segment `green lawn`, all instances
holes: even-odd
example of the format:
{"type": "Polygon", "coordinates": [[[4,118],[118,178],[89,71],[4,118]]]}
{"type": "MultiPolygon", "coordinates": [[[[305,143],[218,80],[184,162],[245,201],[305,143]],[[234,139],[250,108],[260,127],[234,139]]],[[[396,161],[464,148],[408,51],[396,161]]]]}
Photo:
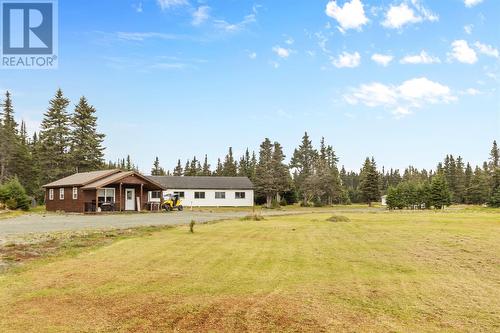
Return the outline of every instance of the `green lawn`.
{"type": "Polygon", "coordinates": [[[351,222],[328,222],[328,213],[268,218],[263,221],[232,221],[196,226],[194,234],[190,234],[187,227],[172,228],[147,235],[118,241],[101,247],[83,250],[79,253],[34,261],[21,268],[0,276],[0,332],[105,332],[224,331],[319,332],[323,331],[378,332],[491,332],[500,330],[500,214],[498,210],[480,209],[476,211],[463,210],[440,212],[345,212],[351,222]]]}

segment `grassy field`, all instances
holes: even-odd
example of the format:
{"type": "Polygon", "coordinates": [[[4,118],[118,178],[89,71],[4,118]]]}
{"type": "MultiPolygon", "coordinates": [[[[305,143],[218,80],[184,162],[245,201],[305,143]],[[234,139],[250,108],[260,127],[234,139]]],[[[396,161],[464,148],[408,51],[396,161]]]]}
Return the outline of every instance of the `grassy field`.
{"type": "Polygon", "coordinates": [[[330,222],[331,213],[324,213],[267,218],[263,221],[232,221],[196,226],[194,234],[190,234],[187,227],[167,229],[116,241],[103,245],[34,261],[0,276],[0,332],[97,332],[214,331],[328,332],[332,331],[369,332],[491,332],[500,330],[500,211],[479,209],[441,212],[344,212],[350,222],[330,222]]]}

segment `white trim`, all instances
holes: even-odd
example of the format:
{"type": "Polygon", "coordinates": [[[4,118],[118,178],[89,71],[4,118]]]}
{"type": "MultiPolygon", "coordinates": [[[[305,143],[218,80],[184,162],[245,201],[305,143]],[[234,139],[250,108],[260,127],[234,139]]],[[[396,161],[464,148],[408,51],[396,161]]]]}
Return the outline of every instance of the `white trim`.
{"type": "Polygon", "coordinates": [[[104,201],[106,201],[106,198],[109,197],[113,197],[113,201],[111,202],[116,202],[116,192],[115,188],[99,188],[101,189],[97,189],[97,197],[104,197],[104,201]],[[104,195],[99,195],[99,191],[102,191],[100,190],[104,191],[104,195]],[[112,191],[113,193],[113,195],[108,195],[108,191],[112,191]]]}
{"type": "Polygon", "coordinates": [[[48,197],[49,195],[49,200],[52,200],[50,201],[54,200],[54,189],[50,188],[52,189],[49,189],[49,193],[48,197]]]}
{"type": "Polygon", "coordinates": [[[72,190],[72,198],[73,200],[77,200],[78,198],[78,189],[77,187],[73,187],[72,190]]]}
{"type": "Polygon", "coordinates": [[[128,211],[135,211],[136,209],[136,203],[135,192],[135,188],[126,188],[124,189],[125,199],[125,210],[128,211]],[[130,191],[132,192],[132,198],[130,199],[127,198],[127,192],[130,191]]]}
{"type": "Polygon", "coordinates": [[[59,188],[59,200],[64,200],[65,198],[64,188],[59,188]]]}

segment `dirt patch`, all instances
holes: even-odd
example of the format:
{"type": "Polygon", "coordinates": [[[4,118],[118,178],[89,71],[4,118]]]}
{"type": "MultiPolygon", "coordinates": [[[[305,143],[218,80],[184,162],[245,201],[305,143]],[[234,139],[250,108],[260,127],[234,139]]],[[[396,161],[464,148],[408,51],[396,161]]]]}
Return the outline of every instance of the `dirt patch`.
{"type": "Polygon", "coordinates": [[[326,332],[328,328],[328,320],[321,316],[324,311],[318,311],[317,305],[306,305],[299,298],[274,294],[236,297],[165,297],[154,295],[142,295],[122,297],[104,297],[89,298],[84,296],[78,297],[41,297],[28,300],[9,306],[7,312],[0,316],[6,316],[0,321],[5,323],[3,330],[7,332],[9,327],[12,331],[21,330],[26,332],[41,331],[50,327],[62,331],[69,331],[78,327],[80,331],[107,332],[147,332],[170,331],[195,332],[326,332]],[[16,323],[24,323],[22,327],[9,325],[8,320],[17,316],[16,323]],[[28,325],[37,322],[36,328],[28,325]]]}
{"type": "Polygon", "coordinates": [[[151,235],[154,232],[170,228],[169,226],[149,227],[103,231],[77,232],[64,232],[41,235],[16,243],[7,243],[0,246],[0,273],[3,273],[11,267],[18,266],[30,261],[41,258],[58,256],[70,252],[76,253],[88,248],[93,248],[108,245],[117,240],[121,239],[151,235]]]}

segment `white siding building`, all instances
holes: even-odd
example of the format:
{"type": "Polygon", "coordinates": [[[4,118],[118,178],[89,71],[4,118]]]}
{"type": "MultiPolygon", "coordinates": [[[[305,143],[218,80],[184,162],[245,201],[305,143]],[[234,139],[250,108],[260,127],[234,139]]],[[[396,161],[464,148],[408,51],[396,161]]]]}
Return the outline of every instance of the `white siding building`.
{"type": "MultiPolygon", "coordinates": [[[[184,207],[251,207],[254,203],[254,192],[252,182],[246,177],[189,177],[167,176],[150,176],[149,178],[167,188],[162,194],[178,194],[184,207]]],[[[148,200],[151,202],[159,202],[161,193],[157,191],[148,193],[148,200]]]]}

